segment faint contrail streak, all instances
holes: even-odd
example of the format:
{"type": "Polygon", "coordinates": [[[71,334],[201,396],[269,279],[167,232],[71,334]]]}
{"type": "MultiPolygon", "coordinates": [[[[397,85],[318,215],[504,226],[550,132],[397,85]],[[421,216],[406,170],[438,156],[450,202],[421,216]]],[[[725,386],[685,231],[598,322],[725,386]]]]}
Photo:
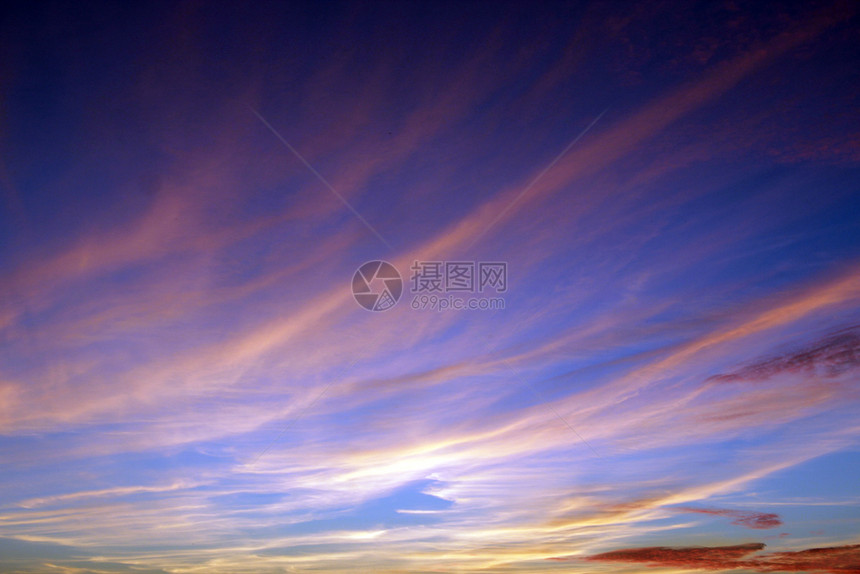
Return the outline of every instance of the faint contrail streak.
{"type": "Polygon", "coordinates": [[[346,198],[335,189],[305,158],[253,107],[250,107],[251,110],[266,127],[297,157],[335,196],[339,198],[344,205],[386,246],[393,251],[393,247],[363,216],[348,202],[346,198]]]}
{"type": "Polygon", "coordinates": [[[536,176],[496,217],[487,227],[470,242],[466,249],[469,249],[488,232],[492,229],[495,225],[535,184],[594,126],[608,110],[608,108],[604,110],[583,130],[536,176]]]}

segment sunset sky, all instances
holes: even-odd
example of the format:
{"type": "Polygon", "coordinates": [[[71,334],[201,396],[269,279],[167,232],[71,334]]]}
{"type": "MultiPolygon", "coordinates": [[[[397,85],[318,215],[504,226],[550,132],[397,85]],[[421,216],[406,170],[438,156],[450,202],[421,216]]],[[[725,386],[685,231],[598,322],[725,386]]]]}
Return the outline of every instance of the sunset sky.
{"type": "MultiPolygon", "coordinates": [[[[596,573],[767,572],[860,573],[860,4],[851,1],[677,2],[21,3],[0,15],[0,573],[596,573]],[[427,263],[505,264],[506,286],[434,296],[493,308],[439,310],[415,286],[413,267],[427,263]],[[402,277],[402,293],[393,308],[368,312],[353,295],[358,267],[370,261],[387,261],[402,277]]],[[[391,285],[379,276],[365,278],[374,295],[391,285]]]]}

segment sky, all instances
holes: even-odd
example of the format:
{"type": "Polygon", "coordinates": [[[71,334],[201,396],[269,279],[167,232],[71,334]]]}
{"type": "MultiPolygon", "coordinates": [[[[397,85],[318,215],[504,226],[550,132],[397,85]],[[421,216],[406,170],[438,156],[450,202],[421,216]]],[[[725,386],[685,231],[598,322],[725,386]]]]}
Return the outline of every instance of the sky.
{"type": "Polygon", "coordinates": [[[860,65],[860,7],[854,2],[659,1],[647,2],[18,3],[0,17],[0,573],[505,573],[860,572],[860,65]]]}

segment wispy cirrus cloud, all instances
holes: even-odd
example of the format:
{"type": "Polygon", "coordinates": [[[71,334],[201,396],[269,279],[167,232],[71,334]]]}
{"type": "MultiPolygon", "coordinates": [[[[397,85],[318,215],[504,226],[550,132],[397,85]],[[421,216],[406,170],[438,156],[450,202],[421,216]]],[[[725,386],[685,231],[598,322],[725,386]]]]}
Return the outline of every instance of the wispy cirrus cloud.
{"type": "Polygon", "coordinates": [[[673,551],[665,545],[587,563],[555,558],[592,556],[608,547],[689,542],[709,514],[749,528],[773,527],[789,516],[723,508],[717,500],[856,445],[856,332],[860,275],[842,227],[816,224],[852,207],[833,167],[801,173],[738,155],[732,137],[762,143],[781,137],[777,128],[757,138],[745,115],[763,101],[755,120],[769,124],[781,116],[762,80],[837,36],[851,16],[836,8],[748,19],[721,12],[739,42],[727,44],[691,29],[670,40],[671,71],[649,69],[648,32],[682,7],[669,3],[610,19],[601,5],[583,8],[582,20],[520,14],[511,7],[485,25],[479,8],[464,6],[458,26],[418,8],[396,8],[408,24],[361,10],[309,19],[314,34],[288,28],[308,15],[278,13],[261,20],[232,17],[228,27],[203,5],[188,5],[160,23],[131,74],[109,99],[121,107],[88,111],[66,137],[88,152],[74,167],[52,160],[43,179],[18,166],[9,177],[32,197],[54,196],[62,214],[14,190],[15,218],[35,227],[40,242],[14,254],[0,279],[0,456],[3,460],[0,534],[33,544],[64,543],[63,557],[37,566],[69,571],[126,568],[188,572],[377,571],[528,571],[651,563],[676,567],[757,560],[750,546],[673,551]],[[414,261],[489,258],[508,262],[511,282],[504,313],[416,313],[405,299],[387,313],[366,313],[353,302],[348,282],[358,264],[383,256],[378,241],[247,110],[254,105],[396,249],[386,256],[405,276],[414,261]],[[523,190],[609,102],[609,112],[523,195],[523,190]],[[238,38],[241,55],[215,66],[208,56],[238,38]],[[109,157],[117,172],[105,175],[92,157],[109,157]],[[696,53],[677,53],[685,38],[695,38],[696,53]],[[303,53],[316,54],[314,67],[295,64],[303,53]]]}

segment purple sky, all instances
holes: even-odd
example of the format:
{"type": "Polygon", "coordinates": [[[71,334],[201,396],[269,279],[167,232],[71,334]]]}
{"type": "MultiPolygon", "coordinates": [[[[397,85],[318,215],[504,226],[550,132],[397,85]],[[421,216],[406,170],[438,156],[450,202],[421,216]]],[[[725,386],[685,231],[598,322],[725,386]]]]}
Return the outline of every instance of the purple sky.
{"type": "Polygon", "coordinates": [[[860,572],[860,73],[860,10],[851,2],[675,2],[638,3],[152,3],[137,7],[83,2],[20,4],[0,21],[0,572],[114,573],[459,572],[860,572]],[[475,289],[415,290],[415,265],[475,266],[475,289]],[[381,277],[367,276],[371,305],[398,298],[393,308],[367,312],[353,296],[359,266],[386,260],[402,277],[402,294],[381,277]],[[505,264],[506,285],[479,286],[481,263],[505,264]]]}

